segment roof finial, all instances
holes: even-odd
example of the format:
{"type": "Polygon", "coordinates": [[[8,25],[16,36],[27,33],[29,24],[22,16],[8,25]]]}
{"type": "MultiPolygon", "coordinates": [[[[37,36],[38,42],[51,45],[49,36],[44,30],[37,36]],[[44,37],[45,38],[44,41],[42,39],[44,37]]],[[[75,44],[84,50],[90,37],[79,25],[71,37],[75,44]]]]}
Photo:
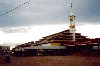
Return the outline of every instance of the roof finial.
{"type": "Polygon", "coordinates": [[[71,4],[71,9],[72,7],[72,2],[71,4]]]}

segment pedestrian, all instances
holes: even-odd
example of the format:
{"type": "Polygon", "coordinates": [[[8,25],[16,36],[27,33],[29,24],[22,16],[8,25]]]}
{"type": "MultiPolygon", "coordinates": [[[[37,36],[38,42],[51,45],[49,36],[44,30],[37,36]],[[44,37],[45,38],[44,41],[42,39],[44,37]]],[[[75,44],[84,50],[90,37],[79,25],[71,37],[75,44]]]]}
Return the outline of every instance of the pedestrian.
{"type": "Polygon", "coordinates": [[[10,56],[11,55],[7,54],[5,56],[5,62],[8,63],[10,62],[10,56]]]}

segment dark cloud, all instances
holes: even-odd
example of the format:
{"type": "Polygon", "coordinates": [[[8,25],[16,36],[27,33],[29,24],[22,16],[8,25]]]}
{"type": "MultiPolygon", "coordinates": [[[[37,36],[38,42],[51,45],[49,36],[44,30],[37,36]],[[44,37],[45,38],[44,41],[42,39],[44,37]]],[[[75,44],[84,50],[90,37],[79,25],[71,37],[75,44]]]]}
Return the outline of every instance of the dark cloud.
{"type": "Polygon", "coordinates": [[[77,0],[77,4],[75,3],[73,4],[77,7],[73,7],[76,9],[74,9],[76,13],[77,17],[79,21],[86,22],[94,24],[95,22],[99,24],[100,24],[100,17],[99,19],[100,15],[100,6],[99,2],[100,2],[99,0],[82,0],[84,1],[80,1],[78,2],[77,0]]]}
{"type": "MultiPolygon", "coordinates": [[[[26,26],[32,25],[51,24],[56,24],[69,23],[68,17],[70,12],[70,5],[71,1],[73,3],[73,7],[75,14],[77,17],[76,16],[76,21],[82,22],[86,22],[94,24],[95,21],[98,25],[99,24],[100,18],[99,19],[100,13],[100,9],[99,0],[72,0],[73,1],[69,0],[30,0],[29,4],[24,5],[18,9],[16,9],[16,10],[5,15],[0,17],[0,25],[1,29],[3,27],[11,27],[26,26]]],[[[1,0],[0,3],[0,8],[1,14],[6,12],[10,10],[11,9],[15,8],[25,2],[29,0],[1,0]]]]}

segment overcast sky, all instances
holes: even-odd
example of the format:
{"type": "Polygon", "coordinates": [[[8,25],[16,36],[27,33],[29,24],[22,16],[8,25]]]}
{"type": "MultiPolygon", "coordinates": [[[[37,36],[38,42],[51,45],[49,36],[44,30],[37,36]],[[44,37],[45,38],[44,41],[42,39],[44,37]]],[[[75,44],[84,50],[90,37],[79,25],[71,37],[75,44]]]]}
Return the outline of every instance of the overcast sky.
{"type": "MultiPolygon", "coordinates": [[[[13,27],[24,26],[37,25],[52,24],[64,24],[69,23],[68,18],[68,17],[70,10],[70,5],[71,1],[73,4],[73,8],[76,16],[77,16],[76,18],[78,22],[85,22],[83,23],[87,22],[93,24],[98,23],[96,24],[100,24],[100,1],[98,0],[30,0],[29,4],[26,4],[21,7],[20,7],[17,9],[5,15],[0,17],[0,26],[1,28],[8,27],[13,27]]],[[[22,4],[27,1],[29,0],[0,0],[0,14],[2,14],[22,4]]]]}
{"type": "MultiPolygon", "coordinates": [[[[43,34],[41,37],[45,36],[46,35],[49,35],[58,31],[63,31],[63,29],[67,29],[65,28],[69,26],[69,21],[68,17],[70,13],[70,4],[73,3],[73,10],[76,17],[76,25],[80,27],[80,24],[82,27],[81,28],[75,27],[81,31],[82,31],[86,29],[90,27],[88,25],[92,25],[90,28],[91,29],[93,28],[94,30],[98,28],[99,28],[100,24],[100,0],[29,0],[0,0],[0,15],[1,15],[0,18],[0,36],[3,36],[0,39],[0,43],[8,41],[6,42],[8,43],[15,42],[15,43],[19,41],[19,42],[23,40],[23,42],[33,40],[34,37],[37,38],[37,35],[41,35],[37,33],[39,33],[43,34]],[[19,40],[18,38],[17,40],[18,36],[22,37],[19,40]],[[98,26],[96,27],[91,27],[94,25],[98,26]],[[47,33],[45,33],[45,35],[43,33],[45,30],[45,32],[47,31],[47,33]],[[26,2],[29,1],[28,3],[24,4],[22,4],[26,2]],[[15,8],[18,7],[17,9],[13,10],[11,10],[15,8]],[[6,14],[4,15],[2,15],[2,14],[6,14]],[[85,24],[85,27],[82,26],[84,26],[85,24]],[[12,40],[13,38],[13,42],[12,40]],[[10,11],[12,12],[9,12],[10,11]],[[7,13],[8,12],[10,13],[7,13]],[[51,26],[52,25],[54,26],[51,26]],[[50,28],[51,27],[53,28],[50,28]],[[7,38],[4,38],[5,37],[7,38]]],[[[84,32],[82,33],[87,34],[85,30],[84,32]]],[[[95,31],[90,32],[93,33],[95,31]]],[[[87,31],[89,32],[88,29],[87,31]]],[[[93,36],[92,34],[90,35],[93,36]]],[[[40,38],[39,36],[38,39],[40,38]]]]}

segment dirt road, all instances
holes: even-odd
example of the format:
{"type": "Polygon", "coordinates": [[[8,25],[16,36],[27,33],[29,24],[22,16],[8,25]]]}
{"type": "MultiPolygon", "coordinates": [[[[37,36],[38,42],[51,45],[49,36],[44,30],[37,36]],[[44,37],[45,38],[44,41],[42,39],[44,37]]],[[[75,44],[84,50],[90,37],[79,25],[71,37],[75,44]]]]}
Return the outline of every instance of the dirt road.
{"type": "Polygon", "coordinates": [[[33,57],[11,57],[11,59],[10,63],[8,63],[0,64],[0,66],[100,66],[100,57],[92,57],[78,56],[35,56],[33,57]]]}

